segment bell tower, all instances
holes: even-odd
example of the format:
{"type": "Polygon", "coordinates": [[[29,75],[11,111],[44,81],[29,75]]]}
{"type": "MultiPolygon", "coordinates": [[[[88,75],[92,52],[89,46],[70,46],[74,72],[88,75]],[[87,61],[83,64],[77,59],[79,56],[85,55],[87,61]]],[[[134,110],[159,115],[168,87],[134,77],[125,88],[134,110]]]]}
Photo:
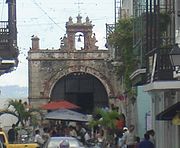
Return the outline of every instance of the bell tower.
{"type": "MultiPolygon", "coordinates": [[[[61,42],[60,49],[54,49],[50,50],[46,49],[40,49],[39,42],[40,38],[36,36],[33,36],[32,41],[32,47],[28,53],[29,77],[29,96],[28,96],[30,104],[35,107],[41,105],[50,101],[62,100],[63,99],[71,102],[81,107],[82,111],[87,113],[91,113],[95,108],[99,107],[103,108],[109,106],[112,102],[112,96],[119,96],[123,90],[121,82],[115,74],[116,67],[112,64],[111,57],[111,51],[107,49],[100,49],[95,45],[97,41],[95,35],[92,30],[94,26],[87,16],[83,22],[82,17],[78,14],[76,22],[74,22],[71,16],[68,21],[65,25],[66,29],[66,34],[61,38],[61,42]],[[77,43],[82,42],[83,44],[81,48],[77,49],[77,43]]],[[[118,99],[116,102],[117,107],[118,105],[123,102],[118,99]]],[[[123,104],[120,110],[124,112],[123,104]]]]}
{"type": "Polygon", "coordinates": [[[72,17],[69,17],[68,23],[67,21],[66,24],[66,35],[62,38],[61,43],[61,49],[67,50],[70,51],[77,50],[76,45],[77,42],[81,42],[82,39],[83,41],[83,46],[79,49],[82,50],[97,50],[98,48],[99,47],[94,44],[97,42],[95,35],[96,34],[92,32],[93,26],[90,20],[89,21],[89,17],[86,17],[86,18],[85,22],[82,22],[82,18],[79,14],[77,17],[77,21],[78,22],[74,23],[72,17]],[[76,43],[76,39],[77,37],[77,41],[76,43]]]}

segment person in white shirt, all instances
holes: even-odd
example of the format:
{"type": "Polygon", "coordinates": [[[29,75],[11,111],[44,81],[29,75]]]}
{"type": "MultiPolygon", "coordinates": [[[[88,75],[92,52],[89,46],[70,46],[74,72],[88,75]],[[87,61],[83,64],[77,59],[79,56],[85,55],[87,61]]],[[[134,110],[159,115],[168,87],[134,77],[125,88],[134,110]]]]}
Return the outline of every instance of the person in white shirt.
{"type": "Polygon", "coordinates": [[[38,128],[35,132],[35,136],[34,141],[35,142],[40,145],[40,148],[43,148],[44,141],[40,134],[40,130],[38,128]]]}
{"type": "Polygon", "coordinates": [[[87,130],[84,136],[85,141],[86,141],[90,140],[90,136],[88,132],[87,130]]]}
{"type": "Polygon", "coordinates": [[[73,137],[77,137],[77,133],[74,127],[73,126],[69,126],[69,135],[73,137]]]}
{"type": "Polygon", "coordinates": [[[127,145],[127,148],[134,148],[135,143],[135,139],[134,130],[135,126],[134,125],[130,125],[129,127],[129,131],[124,133],[123,137],[125,145],[127,145]]]}

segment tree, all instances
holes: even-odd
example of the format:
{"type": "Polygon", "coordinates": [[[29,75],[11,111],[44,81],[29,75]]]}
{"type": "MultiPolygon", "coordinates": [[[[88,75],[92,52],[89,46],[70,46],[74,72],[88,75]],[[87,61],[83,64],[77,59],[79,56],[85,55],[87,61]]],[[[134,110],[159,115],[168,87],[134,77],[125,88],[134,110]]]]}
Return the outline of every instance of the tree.
{"type": "Polygon", "coordinates": [[[137,64],[137,61],[134,55],[133,50],[133,18],[126,18],[124,19],[120,19],[116,26],[115,31],[111,34],[110,35],[108,39],[110,46],[114,47],[116,51],[116,56],[120,57],[121,61],[123,64],[117,67],[116,72],[117,76],[122,77],[124,78],[124,82],[125,90],[127,91],[131,90],[131,82],[129,77],[132,73],[137,64]]]}
{"type": "Polygon", "coordinates": [[[29,120],[32,119],[36,118],[35,112],[37,115],[37,113],[41,115],[42,114],[40,110],[33,108],[29,107],[27,103],[27,102],[22,103],[22,100],[9,100],[8,103],[8,107],[5,109],[0,111],[0,115],[5,114],[10,114],[16,117],[17,117],[18,121],[17,120],[16,126],[20,124],[24,127],[29,120]]]}
{"type": "Polygon", "coordinates": [[[104,134],[106,138],[106,140],[109,144],[110,143],[113,141],[113,137],[112,137],[114,134],[116,127],[116,122],[117,118],[121,117],[120,116],[118,112],[113,110],[111,111],[112,110],[108,110],[97,108],[95,112],[95,116],[96,115],[100,116],[100,119],[95,119],[89,122],[90,126],[93,127],[98,126],[98,125],[102,126],[103,130],[104,130],[104,134]]]}

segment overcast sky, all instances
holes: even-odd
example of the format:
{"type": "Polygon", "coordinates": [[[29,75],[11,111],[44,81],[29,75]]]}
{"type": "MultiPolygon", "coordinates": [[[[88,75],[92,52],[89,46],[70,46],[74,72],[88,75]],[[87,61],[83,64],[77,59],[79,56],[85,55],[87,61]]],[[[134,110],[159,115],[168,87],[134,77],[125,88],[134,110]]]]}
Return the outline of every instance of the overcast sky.
{"type": "MultiPolygon", "coordinates": [[[[85,21],[85,17],[88,16],[94,25],[95,25],[92,31],[96,33],[96,37],[98,41],[97,45],[101,48],[105,48],[104,46],[105,42],[106,30],[105,23],[111,24],[114,23],[114,0],[52,0],[54,1],[48,0],[17,0],[17,19],[18,41],[18,45],[20,52],[19,58],[20,62],[16,70],[10,73],[0,76],[0,86],[11,85],[28,86],[28,67],[26,58],[28,50],[31,46],[31,35],[37,35],[40,39],[40,48],[44,49],[49,48],[59,48],[60,44],[60,39],[66,32],[65,28],[65,24],[70,16],[72,17],[74,22],[76,22],[76,17],[79,12],[82,17],[82,21],[85,21]]],[[[0,8],[1,20],[7,20],[7,4],[5,4],[5,0],[0,0],[0,8]]]]}

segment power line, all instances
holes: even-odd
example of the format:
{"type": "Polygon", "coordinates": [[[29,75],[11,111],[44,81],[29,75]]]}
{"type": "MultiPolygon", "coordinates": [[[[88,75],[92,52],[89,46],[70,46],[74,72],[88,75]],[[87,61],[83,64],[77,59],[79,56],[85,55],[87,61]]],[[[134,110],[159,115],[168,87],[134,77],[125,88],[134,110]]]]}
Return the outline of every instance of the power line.
{"type": "Polygon", "coordinates": [[[62,27],[58,25],[59,24],[55,22],[48,14],[35,0],[33,0],[34,4],[48,17],[56,26],[65,32],[65,31],[62,27]]]}
{"type": "MultiPolygon", "coordinates": [[[[29,27],[29,26],[37,26],[37,23],[28,23],[28,24],[24,24],[22,23],[21,24],[19,23],[19,25],[17,26],[26,27],[26,26],[29,27]]],[[[38,23],[39,26],[51,26],[52,25],[52,23],[38,23]]],[[[57,24],[62,24],[62,23],[57,23],[57,24]]],[[[54,24],[54,23],[53,23],[54,24]]]]}
{"type": "MultiPolygon", "coordinates": [[[[28,23],[27,24],[22,22],[17,25],[22,27],[37,26],[37,23],[28,23]]],[[[42,26],[49,26],[55,23],[45,23],[45,22],[39,22],[38,25],[40,25],[41,26],[42,25],[42,26]]],[[[100,18],[98,19],[97,17],[96,19],[91,19],[92,21],[104,21],[105,19],[104,18],[100,18]]],[[[65,22],[57,23],[59,25],[59,24],[62,24],[62,25],[65,24],[65,22]]],[[[106,18],[107,19],[107,18],[106,18]]],[[[20,21],[19,22],[20,22],[20,21]]]]}

